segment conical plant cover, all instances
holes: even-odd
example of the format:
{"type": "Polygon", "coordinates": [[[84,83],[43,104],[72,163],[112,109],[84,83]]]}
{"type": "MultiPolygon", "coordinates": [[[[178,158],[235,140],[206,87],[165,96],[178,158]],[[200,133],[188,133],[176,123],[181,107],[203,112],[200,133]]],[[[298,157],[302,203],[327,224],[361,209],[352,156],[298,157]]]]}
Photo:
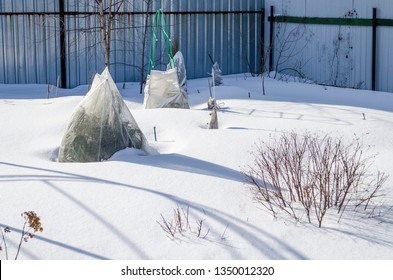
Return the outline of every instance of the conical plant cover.
{"type": "Polygon", "coordinates": [[[121,96],[107,68],[101,75],[97,74],[94,79],[90,90],[74,111],[61,143],[58,160],[60,162],[95,162],[109,159],[112,155],[118,151],[128,147],[138,149],[147,150],[147,141],[121,96]]]}

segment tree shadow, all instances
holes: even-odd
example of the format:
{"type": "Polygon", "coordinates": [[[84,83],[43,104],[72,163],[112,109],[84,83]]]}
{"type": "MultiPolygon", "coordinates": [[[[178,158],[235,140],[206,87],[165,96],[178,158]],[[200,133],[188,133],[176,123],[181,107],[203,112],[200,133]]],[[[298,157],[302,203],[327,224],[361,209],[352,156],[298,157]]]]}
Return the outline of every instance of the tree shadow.
{"type": "MultiPolygon", "coordinates": [[[[103,256],[77,247],[73,246],[51,239],[43,237],[39,235],[34,235],[34,239],[51,244],[55,246],[63,248],[67,250],[73,251],[78,253],[89,257],[93,259],[104,260],[109,260],[109,258],[103,256]]],[[[29,258],[38,260],[39,258],[38,256],[34,254],[24,247],[22,247],[21,250],[24,254],[28,256],[29,258]]],[[[18,232],[16,233],[22,234],[22,230],[19,229],[11,226],[0,223],[0,227],[4,228],[7,227],[13,232],[18,232]]],[[[7,243],[13,244],[8,239],[7,243]]],[[[14,243],[14,247],[18,246],[16,245],[18,244],[14,243]]]]}
{"type": "MultiPolygon", "coordinates": [[[[57,182],[68,181],[82,181],[88,183],[94,183],[98,186],[103,185],[110,185],[118,187],[122,187],[144,192],[167,199],[177,205],[188,207],[194,211],[203,214],[219,223],[222,227],[229,226],[232,232],[240,236],[243,240],[255,245],[256,249],[267,258],[272,259],[307,259],[307,257],[292,247],[286,242],[266,231],[227,213],[221,211],[205,205],[198,203],[170,194],[144,187],[130,185],[115,181],[88,176],[67,172],[17,164],[12,163],[0,162],[0,165],[4,165],[22,169],[44,172],[49,174],[35,175],[23,174],[22,180],[28,179],[41,181],[48,186],[57,191],[87,212],[94,218],[107,227],[113,229],[113,225],[108,221],[99,216],[94,210],[87,207],[82,202],[68,194],[52,182],[57,181],[57,182]]],[[[107,259],[106,257],[50,239],[40,238],[40,241],[47,242],[53,245],[85,255],[92,258],[101,259],[107,259]]],[[[136,252],[141,259],[149,259],[149,256],[123,233],[120,229],[115,229],[115,232],[127,246],[136,252]]],[[[0,175],[1,182],[8,181],[19,181],[19,176],[14,176],[0,175]]],[[[233,259],[244,258],[248,257],[233,250],[228,250],[233,259]]],[[[179,160],[186,160],[182,163],[191,163],[189,158],[180,156],[179,160]]],[[[225,171],[223,177],[234,179],[231,173],[225,175],[225,171]]],[[[206,173],[210,176],[216,176],[217,174],[206,173]]],[[[176,165],[173,167],[168,167],[171,168],[183,168],[176,165]]],[[[203,167],[199,172],[207,172],[203,167]]],[[[191,161],[199,165],[200,161],[191,161]]],[[[168,161],[165,161],[158,164],[160,166],[168,161]]],[[[227,172],[229,170],[223,169],[227,172]]],[[[237,179],[241,178],[236,176],[237,179]]]]}
{"type": "Polygon", "coordinates": [[[369,212],[358,210],[347,210],[344,214],[339,223],[340,227],[336,228],[323,226],[327,231],[341,233],[352,237],[383,246],[393,247],[393,243],[388,232],[393,230],[393,206],[382,205],[375,209],[378,209],[375,215],[369,212]],[[373,225],[366,227],[364,225],[365,223],[373,225]]]}
{"type": "Polygon", "coordinates": [[[174,153],[172,154],[167,154],[153,155],[145,157],[144,156],[136,157],[130,157],[126,159],[122,158],[122,161],[126,162],[130,162],[143,165],[153,166],[155,167],[185,172],[224,179],[241,182],[243,182],[243,177],[240,172],[230,168],[225,167],[221,165],[187,156],[179,154],[174,153]]]}
{"type": "MultiPolygon", "coordinates": [[[[331,124],[338,125],[347,126],[354,125],[350,121],[344,120],[337,117],[326,110],[329,107],[322,105],[318,105],[307,103],[302,104],[312,109],[314,109],[318,112],[314,113],[302,112],[301,114],[297,113],[289,112],[282,110],[267,110],[244,108],[237,108],[236,110],[228,108],[223,110],[221,108],[219,112],[229,114],[248,115],[256,118],[271,119],[279,119],[294,120],[306,122],[311,122],[331,124]]],[[[359,119],[361,119],[361,115],[357,113],[353,112],[354,114],[359,115],[359,119]]]]}

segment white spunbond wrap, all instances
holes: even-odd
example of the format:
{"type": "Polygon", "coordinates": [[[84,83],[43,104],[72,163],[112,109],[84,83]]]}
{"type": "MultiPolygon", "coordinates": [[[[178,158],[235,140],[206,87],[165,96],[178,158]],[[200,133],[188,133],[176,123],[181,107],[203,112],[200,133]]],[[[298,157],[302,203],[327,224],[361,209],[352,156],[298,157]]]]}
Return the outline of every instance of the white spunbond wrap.
{"type": "MultiPolygon", "coordinates": [[[[177,73],[180,89],[183,94],[187,94],[187,85],[186,68],[183,55],[182,54],[179,50],[175,55],[173,59],[174,59],[174,62],[177,68],[177,73]]],[[[167,66],[167,70],[169,70],[171,68],[169,63],[167,66]]]]}
{"type": "Polygon", "coordinates": [[[217,86],[222,85],[223,83],[222,72],[219,66],[218,62],[215,62],[212,67],[212,74],[214,78],[214,85],[217,86]]]}
{"type": "Polygon", "coordinates": [[[110,159],[109,158],[118,151],[128,147],[147,151],[148,147],[147,141],[128,108],[124,102],[107,68],[106,68],[101,75],[96,74],[90,90],[74,110],[60,146],[58,160],[60,162],[92,162],[110,159]]]}
{"type": "Polygon", "coordinates": [[[211,117],[208,128],[211,129],[218,129],[218,122],[217,111],[217,107],[215,107],[217,106],[213,107],[212,112],[210,114],[211,117]]]}
{"type": "Polygon", "coordinates": [[[146,109],[159,108],[178,108],[189,109],[188,98],[187,94],[183,93],[180,89],[177,73],[177,68],[173,68],[165,71],[152,70],[150,74],[147,78],[146,84],[144,92],[145,93],[144,100],[144,106],[146,109]]]}

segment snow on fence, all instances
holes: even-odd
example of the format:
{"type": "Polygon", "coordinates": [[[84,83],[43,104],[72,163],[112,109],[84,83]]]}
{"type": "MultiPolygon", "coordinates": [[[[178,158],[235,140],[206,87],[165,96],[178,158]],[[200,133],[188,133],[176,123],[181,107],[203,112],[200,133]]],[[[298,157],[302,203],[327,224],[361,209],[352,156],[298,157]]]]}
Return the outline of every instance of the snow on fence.
{"type": "MultiPolygon", "coordinates": [[[[150,29],[144,30],[146,17],[150,23],[151,15],[158,9],[163,8],[170,29],[172,40],[183,53],[186,61],[188,78],[206,77],[211,70],[210,54],[221,63],[224,74],[247,72],[259,72],[261,68],[261,45],[263,1],[259,0],[200,0],[196,1],[180,0],[152,0],[136,1],[124,0],[123,6],[117,12],[113,28],[111,55],[111,72],[116,82],[129,82],[141,80],[142,53],[145,30],[147,34],[145,48],[149,48],[151,37],[150,29]]],[[[63,87],[74,87],[81,84],[88,84],[95,73],[104,70],[104,52],[100,42],[99,18],[95,1],[79,0],[1,0],[0,8],[0,83],[45,83],[56,84],[58,77],[63,87]]],[[[162,68],[166,63],[165,59],[161,60],[162,68]]],[[[146,58],[150,52],[146,51],[146,58]]],[[[147,65],[147,58],[143,61],[147,65]]]]}

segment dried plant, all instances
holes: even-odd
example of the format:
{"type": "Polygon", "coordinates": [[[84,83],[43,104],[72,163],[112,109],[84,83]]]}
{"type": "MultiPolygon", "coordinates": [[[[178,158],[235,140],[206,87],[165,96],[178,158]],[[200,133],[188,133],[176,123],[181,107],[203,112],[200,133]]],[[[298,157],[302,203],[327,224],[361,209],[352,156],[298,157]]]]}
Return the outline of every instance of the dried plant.
{"type": "Polygon", "coordinates": [[[3,229],[0,229],[1,234],[2,236],[2,240],[0,246],[0,251],[3,251],[3,247],[4,245],[4,249],[6,256],[7,261],[9,259],[8,254],[8,250],[5,235],[6,237],[6,234],[11,232],[10,228],[9,227],[5,227],[3,231],[3,229]]]}
{"type": "Polygon", "coordinates": [[[226,240],[226,235],[225,235],[228,228],[229,224],[227,224],[222,234],[221,235],[220,239],[222,240],[226,240]]]}
{"type": "Polygon", "coordinates": [[[252,187],[256,200],[262,204],[267,210],[275,216],[281,211],[286,213],[298,221],[305,214],[309,223],[316,219],[320,228],[328,209],[335,208],[340,218],[349,205],[353,206],[355,209],[361,206],[366,210],[370,203],[376,198],[382,195],[381,190],[388,176],[380,172],[375,176],[370,175],[371,157],[365,155],[365,150],[358,138],[346,145],[342,139],[329,136],[312,135],[308,133],[302,136],[294,132],[288,134],[284,134],[277,140],[270,144],[263,142],[258,146],[254,155],[254,165],[249,167],[244,173],[247,181],[252,187]]]}
{"type": "Polygon", "coordinates": [[[187,233],[187,232],[196,234],[197,238],[205,238],[209,233],[209,229],[204,233],[202,235],[203,229],[203,220],[198,218],[197,222],[197,226],[195,230],[191,227],[189,207],[185,209],[178,206],[173,209],[173,216],[172,220],[165,218],[161,213],[161,222],[155,221],[159,224],[163,231],[173,238],[178,234],[183,235],[187,233]]]}
{"type": "Polygon", "coordinates": [[[197,228],[196,233],[198,238],[200,238],[205,239],[209,233],[210,231],[210,229],[207,230],[206,233],[202,234],[203,228],[203,220],[201,219],[200,218],[197,222],[197,228]]]}
{"type": "MultiPolygon", "coordinates": [[[[42,232],[43,230],[41,223],[40,217],[33,211],[26,211],[21,214],[25,221],[23,225],[20,239],[15,257],[15,261],[18,258],[23,242],[27,242],[34,237],[37,232],[42,232]]],[[[6,227],[0,230],[2,236],[2,240],[0,246],[0,251],[3,251],[3,245],[7,261],[9,258],[8,249],[6,239],[6,235],[11,232],[10,227],[6,227]]]]}
{"type": "Polygon", "coordinates": [[[167,234],[173,237],[175,236],[176,231],[177,227],[176,223],[170,222],[169,223],[161,213],[162,223],[156,221],[167,234]]]}

